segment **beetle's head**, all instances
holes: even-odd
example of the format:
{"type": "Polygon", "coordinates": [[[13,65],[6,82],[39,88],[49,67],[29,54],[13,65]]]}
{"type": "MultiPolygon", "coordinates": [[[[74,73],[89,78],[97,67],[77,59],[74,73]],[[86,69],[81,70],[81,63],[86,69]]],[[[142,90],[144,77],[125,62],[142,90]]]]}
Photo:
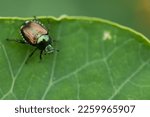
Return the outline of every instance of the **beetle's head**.
{"type": "Polygon", "coordinates": [[[47,53],[51,53],[54,52],[54,48],[49,44],[48,44],[45,49],[46,54],[47,53]]]}

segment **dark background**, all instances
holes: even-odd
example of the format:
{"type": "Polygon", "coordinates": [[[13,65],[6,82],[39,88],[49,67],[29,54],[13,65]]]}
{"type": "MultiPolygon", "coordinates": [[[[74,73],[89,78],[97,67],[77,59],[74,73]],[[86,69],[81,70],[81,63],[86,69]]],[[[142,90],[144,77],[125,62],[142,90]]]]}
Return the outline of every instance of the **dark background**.
{"type": "Polygon", "coordinates": [[[80,16],[85,16],[98,17],[116,22],[123,25],[130,27],[142,33],[148,37],[150,38],[150,0],[0,0],[0,16],[4,17],[13,16],[23,17],[42,16],[54,16],[58,17],[61,15],[80,16]]]}

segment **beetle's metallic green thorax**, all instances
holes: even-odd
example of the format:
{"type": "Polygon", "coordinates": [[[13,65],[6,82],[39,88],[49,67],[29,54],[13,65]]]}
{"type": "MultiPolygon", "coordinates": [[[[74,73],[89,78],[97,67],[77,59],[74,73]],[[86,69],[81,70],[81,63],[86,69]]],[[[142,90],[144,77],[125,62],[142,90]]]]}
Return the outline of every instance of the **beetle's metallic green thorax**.
{"type": "Polygon", "coordinates": [[[49,40],[49,36],[47,35],[39,35],[39,37],[37,37],[37,43],[39,43],[43,41],[44,41],[48,42],[49,40]]]}

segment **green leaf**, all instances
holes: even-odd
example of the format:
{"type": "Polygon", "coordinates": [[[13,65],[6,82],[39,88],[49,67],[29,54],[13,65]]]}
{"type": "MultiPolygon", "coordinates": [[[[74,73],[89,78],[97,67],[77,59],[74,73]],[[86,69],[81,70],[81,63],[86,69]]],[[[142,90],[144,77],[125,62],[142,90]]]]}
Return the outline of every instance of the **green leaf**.
{"type": "Polygon", "coordinates": [[[150,61],[150,44],[148,39],[141,34],[134,31],[133,30],[105,20],[93,18],[79,17],[63,17],[58,19],[50,17],[40,17],[39,20],[49,29],[49,33],[54,40],[57,40],[52,45],[61,51],[52,53],[54,54],[44,55],[41,62],[39,58],[39,50],[29,59],[28,64],[24,64],[28,56],[34,48],[33,46],[7,41],[6,38],[21,39],[19,32],[20,27],[24,21],[30,19],[16,18],[1,18],[0,21],[0,92],[0,99],[150,99],[150,61]]]}

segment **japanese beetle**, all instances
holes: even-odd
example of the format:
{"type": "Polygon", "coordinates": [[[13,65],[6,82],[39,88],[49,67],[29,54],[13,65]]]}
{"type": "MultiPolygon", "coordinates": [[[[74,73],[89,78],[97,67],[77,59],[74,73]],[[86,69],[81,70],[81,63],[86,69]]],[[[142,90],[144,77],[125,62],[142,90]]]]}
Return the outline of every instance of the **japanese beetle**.
{"type": "Polygon", "coordinates": [[[31,53],[28,57],[27,61],[31,56],[32,56],[37,49],[41,50],[40,53],[40,61],[42,58],[43,51],[46,55],[46,53],[50,53],[54,52],[54,49],[52,45],[52,38],[49,36],[48,31],[44,25],[35,18],[37,17],[34,17],[34,20],[29,21],[25,21],[23,25],[21,26],[20,31],[21,36],[22,34],[23,40],[19,40],[9,39],[6,40],[10,41],[15,41],[19,43],[26,44],[28,44],[36,47],[31,53]]]}

